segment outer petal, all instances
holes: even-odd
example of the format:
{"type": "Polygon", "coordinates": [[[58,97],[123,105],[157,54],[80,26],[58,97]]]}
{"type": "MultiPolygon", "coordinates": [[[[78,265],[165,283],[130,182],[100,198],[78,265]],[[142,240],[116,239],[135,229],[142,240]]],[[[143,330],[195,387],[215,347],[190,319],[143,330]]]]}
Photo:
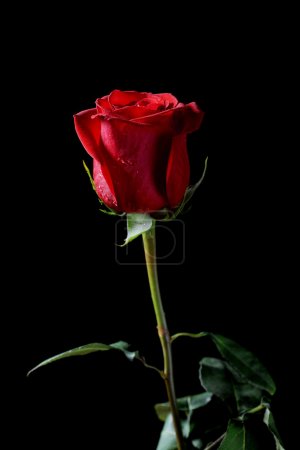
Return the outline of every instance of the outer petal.
{"type": "Polygon", "coordinates": [[[80,140],[85,149],[92,157],[100,160],[101,144],[101,122],[99,117],[94,115],[98,114],[96,108],[92,109],[86,110],[74,115],[75,129],[80,140]]]}
{"type": "Polygon", "coordinates": [[[189,183],[190,173],[190,168],[187,150],[186,145],[186,134],[181,134],[173,137],[171,150],[168,163],[166,179],[166,187],[169,205],[172,209],[179,205],[182,200],[187,187],[189,183]]]}
{"type": "Polygon", "coordinates": [[[175,109],[175,113],[174,117],[175,121],[175,126],[179,132],[190,133],[197,130],[200,126],[204,117],[204,113],[198,106],[195,102],[193,102],[183,106],[182,108],[178,107],[175,109]]]}
{"type": "Polygon", "coordinates": [[[110,174],[114,184],[114,190],[119,210],[126,212],[137,212],[156,211],[168,206],[168,199],[166,193],[166,177],[167,165],[172,144],[172,140],[171,135],[159,132],[151,127],[119,119],[103,120],[101,131],[102,142],[105,149],[104,155],[105,165],[109,168],[110,174]]]}
{"type": "Polygon", "coordinates": [[[172,109],[169,109],[162,111],[157,112],[143,116],[131,119],[131,121],[140,124],[148,125],[149,126],[159,128],[163,132],[168,132],[176,135],[177,129],[176,131],[175,125],[177,125],[177,122],[174,122],[175,112],[177,111],[177,107],[172,109]]]}
{"type": "Polygon", "coordinates": [[[113,209],[118,210],[118,207],[116,199],[114,194],[111,190],[103,174],[103,171],[100,163],[95,159],[93,161],[93,177],[96,190],[96,191],[98,195],[103,201],[106,205],[113,209]]]}
{"type": "Polygon", "coordinates": [[[199,109],[195,102],[186,105],[178,104],[177,107],[160,112],[142,117],[132,119],[133,122],[146,124],[159,127],[162,130],[168,131],[175,135],[176,134],[185,133],[189,133],[199,128],[201,123],[204,116],[204,112],[199,109]]]}
{"type": "Polygon", "coordinates": [[[88,154],[101,163],[101,170],[108,184],[110,191],[114,194],[114,188],[112,180],[109,169],[106,165],[103,159],[103,155],[104,151],[103,146],[101,139],[101,120],[99,116],[97,116],[97,109],[89,109],[91,110],[86,110],[74,115],[75,128],[78,136],[81,142],[88,154]]]}

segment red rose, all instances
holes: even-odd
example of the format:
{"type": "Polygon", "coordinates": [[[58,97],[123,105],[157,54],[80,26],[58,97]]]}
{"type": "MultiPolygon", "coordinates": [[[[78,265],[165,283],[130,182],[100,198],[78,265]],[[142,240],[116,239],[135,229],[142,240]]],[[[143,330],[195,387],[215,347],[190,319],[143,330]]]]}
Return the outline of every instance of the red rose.
{"type": "Polygon", "coordinates": [[[183,197],[189,182],[189,163],[186,145],[186,135],[199,128],[204,114],[194,102],[186,105],[179,103],[175,97],[168,93],[156,94],[114,90],[111,94],[96,100],[96,108],[83,111],[75,115],[75,128],[79,138],[87,152],[94,158],[93,177],[98,195],[108,207],[120,212],[142,212],[155,211],[166,208],[172,209],[179,205],[183,197]]]}

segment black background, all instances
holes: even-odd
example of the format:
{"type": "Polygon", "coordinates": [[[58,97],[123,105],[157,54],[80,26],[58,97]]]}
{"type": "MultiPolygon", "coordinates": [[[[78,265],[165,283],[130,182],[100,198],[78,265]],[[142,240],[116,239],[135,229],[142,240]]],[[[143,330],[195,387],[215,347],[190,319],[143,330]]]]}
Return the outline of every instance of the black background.
{"type": "MultiPolygon", "coordinates": [[[[287,137],[279,101],[285,86],[278,81],[275,92],[269,78],[278,62],[266,42],[259,45],[246,37],[236,48],[236,39],[221,32],[217,37],[207,33],[207,17],[201,14],[193,19],[193,11],[173,19],[159,15],[136,21],[127,9],[125,17],[120,9],[101,15],[94,13],[76,20],[47,12],[32,24],[28,21],[10,58],[11,97],[14,103],[11,114],[13,125],[8,132],[11,145],[7,151],[11,169],[6,191],[12,195],[7,216],[10,249],[6,258],[10,287],[6,302],[9,306],[9,330],[5,340],[16,350],[10,352],[8,373],[10,381],[8,419],[11,443],[23,443],[36,450],[48,445],[70,448],[77,444],[86,449],[155,449],[161,427],[153,412],[153,404],[166,399],[161,379],[136,363],[129,363],[122,355],[107,353],[66,360],[44,368],[26,379],[26,372],[44,358],[76,346],[91,342],[128,341],[153,363],[160,364],[160,352],[144,266],[119,265],[115,258],[115,219],[99,214],[97,201],[82,166],[82,160],[90,161],[75,134],[72,115],[81,110],[93,107],[95,99],[115,89],[170,92],[184,102],[195,101],[207,112],[202,128],[189,137],[189,147],[193,182],[201,174],[205,157],[209,154],[209,169],[203,185],[194,197],[192,210],[183,218],[186,243],[183,265],[159,267],[161,288],[171,332],[208,330],[221,333],[236,340],[257,354],[272,374],[278,387],[273,406],[278,425],[288,449],[292,439],[289,411],[292,400],[291,383],[294,354],[291,345],[293,336],[292,283],[296,274],[289,256],[293,245],[292,171],[287,173],[287,137]]],[[[206,341],[183,340],[173,345],[178,396],[197,392],[199,385],[197,374],[199,359],[214,350],[206,341]]],[[[132,243],[132,259],[140,257],[139,243],[132,243]]]]}

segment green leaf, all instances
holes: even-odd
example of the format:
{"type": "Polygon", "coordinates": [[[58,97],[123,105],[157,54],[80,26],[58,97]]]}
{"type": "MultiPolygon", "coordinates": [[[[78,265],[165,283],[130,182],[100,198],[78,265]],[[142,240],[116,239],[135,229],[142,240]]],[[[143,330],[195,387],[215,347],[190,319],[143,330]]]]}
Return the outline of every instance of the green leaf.
{"type": "Polygon", "coordinates": [[[202,449],[203,444],[201,440],[199,439],[194,439],[193,441],[192,439],[192,444],[194,448],[198,449],[202,449]]]}
{"type": "Polygon", "coordinates": [[[212,393],[206,392],[202,393],[196,395],[188,396],[177,399],[177,401],[178,409],[182,411],[187,411],[187,412],[195,410],[205,406],[211,401],[212,397],[212,393]]]}
{"type": "Polygon", "coordinates": [[[257,444],[257,440],[253,436],[250,431],[246,429],[245,424],[231,421],[229,424],[227,429],[226,434],[218,450],[258,450],[257,444]]]}
{"type": "Polygon", "coordinates": [[[276,392],[276,387],[274,382],[267,370],[257,358],[257,357],[232,340],[223,336],[210,333],[210,336],[220,352],[222,356],[226,359],[228,363],[251,383],[256,386],[267,391],[272,395],[276,392]]]}
{"type": "MultiPolygon", "coordinates": [[[[194,411],[205,406],[212,400],[212,393],[202,393],[196,395],[184,397],[177,399],[177,406],[180,413],[180,423],[183,435],[185,438],[189,438],[190,435],[194,428],[195,424],[192,420],[194,411]]],[[[170,448],[173,448],[172,445],[177,443],[172,421],[170,424],[171,411],[169,403],[155,404],[155,410],[160,420],[166,421],[162,432],[160,441],[161,445],[170,445],[170,448]]],[[[193,448],[201,448],[202,442],[196,439],[193,444],[192,442],[193,448]]]]}
{"type": "Polygon", "coordinates": [[[157,449],[155,450],[177,450],[177,444],[175,431],[174,429],[172,416],[170,413],[167,417],[162,430],[158,444],[157,449]]]}
{"type": "Polygon", "coordinates": [[[200,362],[200,370],[199,372],[201,385],[209,392],[211,392],[225,402],[230,409],[232,409],[234,401],[237,412],[241,414],[252,408],[256,407],[261,404],[263,398],[263,394],[262,390],[251,384],[246,381],[224,361],[216,358],[211,358],[205,357],[200,362]]]}
{"type": "Polygon", "coordinates": [[[204,357],[200,362],[200,381],[205,390],[212,393],[226,402],[228,399],[233,397],[233,388],[232,379],[227,367],[226,363],[216,358],[204,357]]]}
{"type": "MultiPolygon", "coordinates": [[[[206,392],[198,394],[184,397],[177,399],[177,406],[179,411],[183,411],[188,413],[197,409],[205,406],[211,401],[212,397],[212,393],[206,392]]],[[[171,411],[170,404],[168,402],[164,403],[156,404],[154,407],[157,415],[160,420],[165,421],[171,411]]]]}
{"type": "Polygon", "coordinates": [[[169,415],[171,410],[170,408],[170,404],[168,403],[162,403],[158,404],[155,404],[154,408],[156,413],[158,417],[161,421],[165,421],[169,415]]]}
{"type": "Polygon", "coordinates": [[[270,410],[270,409],[267,408],[265,412],[263,421],[267,426],[273,435],[273,436],[275,440],[276,448],[276,450],[285,450],[283,446],[282,441],[280,437],[279,433],[275,424],[273,415],[270,410]]]}
{"type": "Polygon", "coordinates": [[[131,213],[127,215],[127,236],[123,246],[127,245],[130,242],[135,239],[143,233],[149,230],[150,230],[153,225],[154,220],[147,214],[143,214],[131,213]]]}
{"type": "Polygon", "coordinates": [[[109,345],[101,343],[93,343],[78,347],[59,354],[45,360],[39,364],[29,371],[27,375],[28,375],[37,369],[44,366],[56,361],[66,358],[76,356],[80,356],[95,352],[101,351],[116,350],[121,351],[131,362],[134,358],[139,356],[138,352],[132,352],[128,350],[129,344],[123,341],[120,341],[109,345]]]}
{"type": "Polygon", "coordinates": [[[241,414],[247,413],[247,410],[256,409],[258,410],[256,412],[260,411],[260,408],[264,408],[264,395],[262,390],[251,384],[247,382],[243,382],[233,381],[233,388],[235,400],[236,401],[237,411],[241,414]]]}
{"type": "Polygon", "coordinates": [[[189,437],[191,432],[194,427],[194,425],[191,421],[192,412],[190,412],[187,416],[187,418],[186,419],[182,419],[180,420],[180,424],[184,438],[188,438],[189,437]]]}

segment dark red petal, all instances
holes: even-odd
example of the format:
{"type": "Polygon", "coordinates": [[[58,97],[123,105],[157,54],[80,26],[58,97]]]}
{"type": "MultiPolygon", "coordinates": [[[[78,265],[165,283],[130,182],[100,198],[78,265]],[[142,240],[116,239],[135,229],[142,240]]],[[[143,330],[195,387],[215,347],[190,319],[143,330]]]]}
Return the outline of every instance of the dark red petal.
{"type": "MultiPolygon", "coordinates": [[[[133,105],[135,106],[128,106],[117,109],[111,114],[110,113],[110,117],[120,118],[126,120],[130,120],[135,119],[139,117],[143,117],[147,115],[148,111],[147,107],[141,106],[137,106],[133,105]]],[[[151,111],[148,112],[151,113],[151,111]]]]}
{"type": "Polygon", "coordinates": [[[114,194],[111,190],[104,176],[103,172],[103,168],[102,168],[100,163],[95,158],[93,161],[93,177],[96,190],[96,191],[98,195],[103,201],[106,205],[113,209],[118,210],[118,207],[116,199],[114,194]]]}
{"type": "Polygon", "coordinates": [[[169,158],[167,170],[166,183],[167,196],[168,198],[170,207],[174,208],[179,205],[182,200],[187,187],[189,183],[190,173],[190,168],[187,150],[186,145],[186,134],[181,134],[173,137],[172,146],[169,158]]]}
{"type": "MultiPolygon", "coordinates": [[[[182,111],[182,120],[183,124],[179,124],[184,126],[182,131],[186,133],[190,133],[197,130],[200,126],[204,117],[204,113],[198,106],[195,102],[192,102],[183,106],[182,111]]],[[[179,108],[177,108],[177,111],[179,111],[179,108]]]]}
{"type": "Polygon", "coordinates": [[[168,200],[166,194],[166,180],[167,164],[172,143],[171,135],[159,133],[153,128],[127,121],[117,119],[103,120],[101,132],[102,140],[105,150],[104,159],[114,185],[114,190],[118,206],[121,211],[128,212],[143,212],[159,210],[168,206],[168,200]]]}
{"type": "Polygon", "coordinates": [[[146,97],[143,98],[138,102],[137,103],[138,106],[146,106],[150,108],[150,110],[157,110],[158,107],[163,108],[164,108],[165,102],[162,98],[157,95],[148,93],[146,97]]]}
{"type": "Polygon", "coordinates": [[[159,97],[167,103],[168,103],[169,106],[167,107],[173,108],[177,106],[178,102],[177,98],[171,94],[169,93],[162,93],[160,94],[155,94],[159,97]]]}
{"type": "Polygon", "coordinates": [[[111,192],[114,193],[114,189],[112,180],[105,164],[103,157],[104,150],[101,138],[101,120],[99,116],[95,115],[97,112],[95,108],[90,110],[82,111],[74,116],[75,128],[79,138],[83,146],[90,156],[99,161],[102,165],[102,172],[105,178],[111,192]]]}
{"type": "Polygon", "coordinates": [[[99,98],[96,100],[96,104],[97,112],[100,114],[106,113],[110,111],[111,111],[111,107],[109,102],[108,100],[108,96],[103,96],[105,97],[99,98]]]}
{"type": "Polygon", "coordinates": [[[176,98],[170,94],[151,94],[149,93],[140,100],[133,105],[117,108],[114,113],[119,117],[129,120],[145,117],[149,115],[153,115],[175,107],[178,103],[176,98]]]}
{"type": "Polygon", "coordinates": [[[174,109],[170,109],[153,113],[151,110],[151,113],[137,118],[132,119],[131,121],[137,124],[140,124],[153,126],[158,127],[166,132],[170,132],[171,134],[174,130],[173,122],[174,112],[175,111],[177,111],[177,108],[172,108],[174,109]]]}
{"type": "Polygon", "coordinates": [[[175,108],[169,109],[163,111],[132,119],[131,121],[136,123],[145,124],[158,127],[162,130],[168,131],[173,134],[188,133],[192,132],[199,128],[204,116],[204,112],[199,109],[197,105],[194,102],[187,105],[179,104],[175,108]]]}
{"type": "Polygon", "coordinates": [[[95,108],[93,109],[86,110],[74,115],[75,129],[80,140],[86,151],[94,158],[100,160],[101,144],[101,122],[99,117],[95,116],[97,114],[97,110],[95,108]]]}
{"type": "Polygon", "coordinates": [[[117,109],[124,106],[133,105],[137,102],[143,98],[147,97],[148,94],[144,92],[129,91],[125,91],[116,90],[112,91],[108,98],[110,104],[112,108],[113,109],[117,109]]]}

